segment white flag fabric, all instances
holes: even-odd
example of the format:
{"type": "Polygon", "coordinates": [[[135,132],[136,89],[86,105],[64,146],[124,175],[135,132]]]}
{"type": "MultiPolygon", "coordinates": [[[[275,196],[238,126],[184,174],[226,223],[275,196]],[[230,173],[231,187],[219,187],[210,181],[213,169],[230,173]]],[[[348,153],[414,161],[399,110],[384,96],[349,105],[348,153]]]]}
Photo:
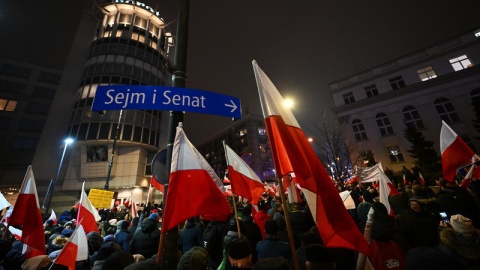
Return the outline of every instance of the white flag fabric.
{"type": "Polygon", "coordinates": [[[11,206],[11,205],[5,198],[1,192],[0,193],[0,211],[7,207],[11,206]]]}
{"type": "Polygon", "coordinates": [[[393,211],[389,203],[388,198],[391,194],[392,195],[398,194],[398,192],[387,176],[383,173],[382,167],[380,163],[375,165],[364,170],[361,175],[360,183],[369,183],[378,181],[379,185],[380,202],[385,205],[390,215],[394,215],[393,211]]]}

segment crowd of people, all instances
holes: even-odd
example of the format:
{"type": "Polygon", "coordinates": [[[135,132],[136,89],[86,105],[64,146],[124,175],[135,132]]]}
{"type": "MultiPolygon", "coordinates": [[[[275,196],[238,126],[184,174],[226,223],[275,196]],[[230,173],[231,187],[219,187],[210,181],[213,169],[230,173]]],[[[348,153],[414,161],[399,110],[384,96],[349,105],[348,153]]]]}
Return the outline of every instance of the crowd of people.
{"type": "MultiPolygon", "coordinates": [[[[356,208],[348,211],[362,233],[368,228],[371,234],[369,263],[376,269],[480,269],[480,203],[479,191],[480,181],[473,179],[467,189],[458,186],[456,182],[450,182],[440,179],[436,188],[416,184],[401,187],[398,194],[389,197],[389,202],[394,214],[388,213],[386,206],[379,201],[379,191],[371,184],[353,183],[338,189],[350,189],[356,208]],[[370,225],[366,222],[370,208],[374,209],[374,222],[370,225]]],[[[207,220],[200,217],[192,217],[179,226],[178,243],[178,269],[286,269],[295,269],[295,263],[302,269],[356,269],[359,254],[354,251],[342,248],[328,248],[323,245],[322,239],[309,210],[306,201],[281,203],[281,198],[265,193],[257,206],[230,198],[231,205],[235,200],[238,210],[238,222],[234,215],[225,220],[207,220]],[[287,227],[287,214],[290,221],[291,236],[287,227]]],[[[76,269],[162,269],[156,258],[159,246],[162,217],[162,206],[150,203],[139,208],[139,217],[132,218],[125,206],[100,210],[99,233],[91,232],[87,234],[89,256],[87,260],[77,262],[76,269]]],[[[44,226],[47,255],[26,259],[22,253],[22,244],[2,226],[0,245],[0,269],[10,270],[21,269],[68,269],[62,265],[52,263],[64,247],[76,227],[76,208],[63,212],[54,225],[54,220],[46,220],[44,226]]]]}

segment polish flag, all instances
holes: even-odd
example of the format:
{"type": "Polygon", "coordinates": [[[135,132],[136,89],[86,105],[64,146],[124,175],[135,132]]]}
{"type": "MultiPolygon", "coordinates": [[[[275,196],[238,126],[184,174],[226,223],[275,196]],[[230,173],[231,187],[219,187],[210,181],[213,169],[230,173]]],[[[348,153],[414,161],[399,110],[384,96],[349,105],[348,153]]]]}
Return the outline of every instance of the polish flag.
{"type": "Polygon", "coordinates": [[[264,185],[256,173],[245,162],[242,158],[241,158],[224,142],[225,151],[229,177],[231,184],[232,192],[237,195],[241,196],[248,199],[252,205],[257,205],[260,198],[265,190],[264,185]]]}
{"type": "Polygon", "coordinates": [[[293,173],[292,173],[283,177],[282,181],[284,190],[286,191],[288,198],[288,199],[290,203],[294,202],[301,203],[302,201],[301,194],[300,196],[299,188],[297,188],[297,184],[293,173]]]}
{"type": "Polygon", "coordinates": [[[421,185],[425,185],[425,181],[421,173],[419,171],[419,177],[420,183],[421,185]]]}
{"type": "Polygon", "coordinates": [[[384,204],[388,212],[392,216],[396,216],[392,209],[388,200],[389,196],[392,196],[398,194],[398,191],[393,184],[385,174],[381,168],[381,164],[379,163],[375,165],[366,169],[362,172],[362,178],[361,183],[371,183],[378,182],[378,190],[381,204],[384,204]]]}
{"type": "Polygon", "coordinates": [[[53,225],[57,224],[57,217],[53,209],[51,210],[51,214],[49,218],[48,219],[53,221],[53,225]]]}
{"type": "Polygon", "coordinates": [[[93,206],[85,192],[84,185],[85,185],[85,181],[82,186],[82,192],[79,204],[78,205],[78,211],[76,224],[77,226],[81,224],[83,226],[83,230],[87,233],[91,232],[95,232],[99,233],[97,222],[101,220],[101,218],[98,213],[97,209],[93,206]]]}
{"type": "Polygon", "coordinates": [[[68,241],[65,245],[62,250],[54,261],[55,264],[60,264],[68,267],[69,270],[75,270],[75,266],[77,261],[82,261],[88,259],[88,244],[86,234],[81,224],[76,229],[72,234],[68,241]]]}
{"type": "Polygon", "coordinates": [[[131,204],[131,202],[132,198],[131,200],[132,195],[130,194],[128,198],[126,199],[125,200],[123,203],[126,208],[130,208],[131,204]]]}
{"type": "Polygon", "coordinates": [[[274,160],[277,176],[282,177],[293,172],[304,194],[323,241],[327,247],[339,247],[357,250],[365,254],[371,253],[365,239],[344,206],[336,188],[312,148],[307,138],[290,110],[284,104],[284,100],[274,85],[262,70],[258,66],[253,60],[253,67],[256,79],[265,122],[274,160]]]}
{"type": "Polygon", "coordinates": [[[162,184],[158,181],[156,179],[153,174],[151,177],[151,181],[150,183],[154,188],[158,190],[164,194],[164,185],[162,184]]]}
{"type": "Polygon", "coordinates": [[[21,242],[26,246],[25,255],[26,259],[40,255],[44,255],[46,253],[42,214],[40,209],[35,181],[31,164],[28,168],[24,179],[14,208],[10,217],[9,226],[22,225],[22,237],[21,242]]]}
{"type": "Polygon", "coordinates": [[[201,215],[210,220],[225,220],[232,212],[227,200],[223,194],[223,186],[222,182],[208,163],[191,143],[186,136],[181,126],[176,129],[176,136],[174,142],[169,183],[163,216],[162,231],[167,232],[182,222],[192,217],[201,215]]]}
{"type": "Polygon", "coordinates": [[[13,206],[10,206],[7,210],[3,217],[2,218],[0,222],[4,224],[6,226],[8,226],[12,211],[13,211],[13,206]]]}
{"type": "Polygon", "coordinates": [[[130,214],[132,219],[136,217],[139,217],[137,210],[137,207],[134,201],[132,199],[132,202],[130,208],[130,214]]]}
{"type": "Polygon", "coordinates": [[[450,182],[454,181],[457,169],[463,165],[470,163],[472,158],[476,155],[473,150],[442,120],[442,126],[440,136],[440,147],[442,158],[442,165],[443,175],[446,180],[450,182]]]}
{"type": "Polygon", "coordinates": [[[22,230],[16,228],[11,226],[9,226],[8,229],[13,236],[18,240],[21,241],[22,235],[22,230]]]}

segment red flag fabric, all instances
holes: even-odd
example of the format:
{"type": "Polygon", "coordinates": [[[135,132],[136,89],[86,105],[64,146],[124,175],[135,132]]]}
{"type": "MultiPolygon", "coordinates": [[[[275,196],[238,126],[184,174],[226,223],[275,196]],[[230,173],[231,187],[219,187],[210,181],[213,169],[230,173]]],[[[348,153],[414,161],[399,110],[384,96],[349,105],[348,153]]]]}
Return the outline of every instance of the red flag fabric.
{"type": "Polygon", "coordinates": [[[460,166],[471,163],[472,157],[474,157],[475,153],[442,119],[442,126],[440,136],[440,147],[442,158],[442,165],[443,175],[446,180],[450,182],[454,181],[457,170],[460,166]]]}
{"type": "Polygon", "coordinates": [[[161,184],[155,179],[156,178],[152,175],[150,184],[155,188],[161,192],[164,193],[164,185],[161,184]]]}
{"type": "Polygon", "coordinates": [[[77,218],[77,227],[80,223],[82,225],[85,232],[88,233],[93,231],[99,233],[98,224],[97,226],[97,221],[102,220],[98,213],[97,209],[93,206],[85,192],[84,187],[85,183],[83,183],[82,188],[82,192],[79,204],[77,218]]]}
{"type": "Polygon", "coordinates": [[[250,203],[256,205],[261,197],[265,190],[264,185],[256,173],[246,164],[244,160],[239,157],[229,146],[224,143],[224,145],[227,163],[229,179],[231,184],[231,188],[233,193],[248,199],[250,203]]]}
{"type": "Polygon", "coordinates": [[[35,181],[31,164],[28,168],[13,210],[9,222],[9,226],[22,225],[22,238],[21,242],[26,245],[25,256],[27,259],[33,257],[46,254],[45,243],[42,215],[40,209],[35,181]]]}
{"type": "Polygon", "coordinates": [[[368,244],[346,209],[333,183],[312,148],[307,138],[290,110],[284,104],[284,100],[274,85],[253,60],[253,66],[264,116],[277,174],[281,176],[294,172],[298,183],[302,189],[323,241],[327,247],[341,247],[356,250],[365,254],[370,254],[368,244]]]}
{"type": "Polygon", "coordinates": [[[126,201],[123,202],[123,204],[126,208],[130,208],[131,205],[132,195],[131,193],[128,198],[124,200],[126,201]]]}
{"type": "Polygon", "coordinates": [[[222,182],[208,163],[189,141],[181,127],[177,127],[175,140],[173,148],[172,161],[169,183],[163,216],[162,230],[166,232],[189,218],[201,215],[210,220],[225,220],[232,212],[227,200],[223,194],[223,186],[222,182]]]}
{"type": "Polygon", "coordinates": [[[137,207],[134,201],[132,199],[132,202],[130,208],[130,214],[132,219],[136,217],[139,217],[137,210],[137,207]]]}
{"type": "Polygon", "coordinates": [[[54,263],[63,265],[68,267],[69,270],[75,270],[75,265],[77,261],[87,260],[88,256],[88,244],[85,232],[81,224],[76,229],[72,234],[69,240],[65,245],[60,253],[54,261],[54,263]]]}

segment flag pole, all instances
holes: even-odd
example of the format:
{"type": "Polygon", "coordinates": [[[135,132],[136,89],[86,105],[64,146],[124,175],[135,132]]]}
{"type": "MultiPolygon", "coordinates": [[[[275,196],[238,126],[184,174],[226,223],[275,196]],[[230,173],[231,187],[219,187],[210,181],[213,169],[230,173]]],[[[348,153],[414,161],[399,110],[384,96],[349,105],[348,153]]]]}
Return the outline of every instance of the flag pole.
{"type": "Polygon", "coordinates": [[[282,206],[284,210],[284,214],[286,211],[285,217],[287,230],[289,238],[290,246],[291,251],[295,270],[299,270],[299,264],[295,248],[295,243],[293,238],[293,234],[290,221],[290,218],[287,206],[284,192],[283,187],[283,181],[282,177],[277,176],[278,184],[279,182],[279,186],[278,188],[280,197],[282,202],[282,206]]]}

